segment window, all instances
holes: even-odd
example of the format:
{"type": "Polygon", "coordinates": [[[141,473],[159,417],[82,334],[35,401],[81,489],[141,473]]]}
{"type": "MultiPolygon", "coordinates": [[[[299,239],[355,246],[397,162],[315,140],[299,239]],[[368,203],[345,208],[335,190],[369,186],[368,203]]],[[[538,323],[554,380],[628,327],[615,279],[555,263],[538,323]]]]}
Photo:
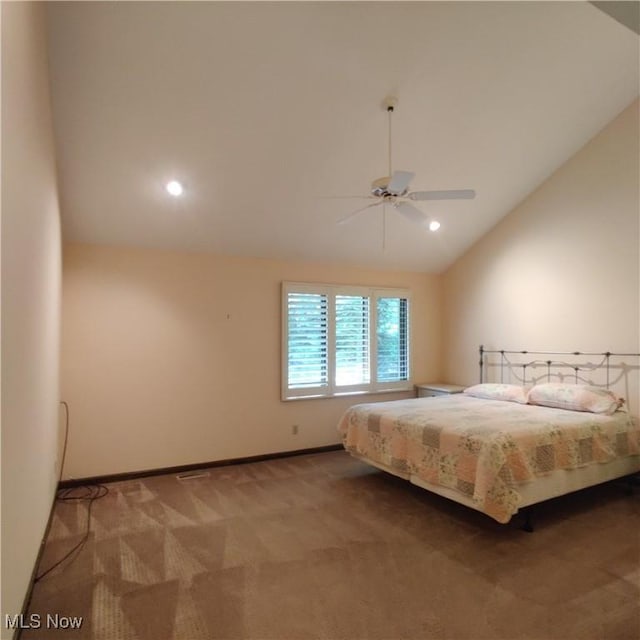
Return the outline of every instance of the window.
{"type": "Polygon", "coordinates": [[[292,388],[301,389],[326,385],[328,381],[328,352],[327,329],[328,302],[326,294],[318,294],[299,292],[290,292],[287,297],[288,319],[288,378],[289,384],[292,388]]]}
{"type": "Polygon", "coordinates": [[[339,388],[356,384],[368,384],[370,380],[370,339],[369,326],[370,322],[369,305],[369,298],[365,296],[341,295],[336,295],[334,299],[335,309],[335,383],[339,388]]]}
{"type": "Polygon", "coordinates": [[[390,297],[377,297],[377,348],[378,358],[377,377],[380,382],[390,382],[408,379],[408,298],[390,297]]]}
{"type": "Polygon", "coordinates": [[[409,323],[409,291],[313,284],[283,283],[283,385],[282,399],[333,396],[342,394],[411,389],[409,359],[410,346],[409,323]]]}

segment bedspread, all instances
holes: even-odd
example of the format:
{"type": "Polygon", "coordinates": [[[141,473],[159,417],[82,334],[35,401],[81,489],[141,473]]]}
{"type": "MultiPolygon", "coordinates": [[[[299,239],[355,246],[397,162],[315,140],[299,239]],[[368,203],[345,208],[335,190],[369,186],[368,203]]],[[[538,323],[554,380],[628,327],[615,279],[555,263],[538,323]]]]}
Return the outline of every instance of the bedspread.
{"type": "Polygon", "coordinates": [[[346,450],[382,464],[401,475],[415,475],[424,481],[453,489],[470,498],[479,509],[499,522],[507,522],[519,508],[518,486],[558,469],[569,469],[608,461],[621,456],[640,455],[640,427],[638,420],[621,411],[610,416],[470,397],[463,394],[355,405],[344,414],[338,426],[346,450]]]}

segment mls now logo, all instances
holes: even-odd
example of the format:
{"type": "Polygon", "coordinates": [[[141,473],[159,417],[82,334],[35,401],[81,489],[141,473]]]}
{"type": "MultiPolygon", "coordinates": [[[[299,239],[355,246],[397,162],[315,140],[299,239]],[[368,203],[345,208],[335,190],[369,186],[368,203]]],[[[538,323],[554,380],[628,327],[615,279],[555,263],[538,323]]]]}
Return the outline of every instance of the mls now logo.
{"type": "Polygon", "coordinates": [[[48,629],[80,629],[84,619],[80,616],[62,616],[58,614],[47,614],[44,618],[39,614],[32,614],[28,615],[22,614],[5,614],[5,627],[9,629],[39,629],[44,627],[48,629]]]}

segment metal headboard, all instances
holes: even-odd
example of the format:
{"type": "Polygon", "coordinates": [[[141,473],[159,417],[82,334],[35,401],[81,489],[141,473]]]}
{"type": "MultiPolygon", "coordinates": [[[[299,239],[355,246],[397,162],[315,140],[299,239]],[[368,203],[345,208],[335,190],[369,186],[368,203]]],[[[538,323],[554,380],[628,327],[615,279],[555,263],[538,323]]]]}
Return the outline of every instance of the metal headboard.
{"type": "Polygon", "coordinates": [[[505,373],[509,379],[513,378],[523,385],[555,379],[568,379],[576,383],[587,383],[608,388],[623,379],[630,370],[640,371],[640,362],[636,360],[634,365],[617,359],[620,358],[640,358],[640,353],[590,352],[567,352],[491,349],[486,349],[480,344],[479,351],[480,382],[487,382],[489,367],[500,369],[500,382],[505,382],[505,373]],[[604,371],[605,381],[594,379],[593,373],[604,371]],[[499,362],[491,361],[490,356],[499,356],[499,362]],[[543,371],[536,375],[536,369],[543,371]],[[611,379],[615,371],[616,377],[611,379]],[[590,360],[597,357],[595,362],[590,360]]]}

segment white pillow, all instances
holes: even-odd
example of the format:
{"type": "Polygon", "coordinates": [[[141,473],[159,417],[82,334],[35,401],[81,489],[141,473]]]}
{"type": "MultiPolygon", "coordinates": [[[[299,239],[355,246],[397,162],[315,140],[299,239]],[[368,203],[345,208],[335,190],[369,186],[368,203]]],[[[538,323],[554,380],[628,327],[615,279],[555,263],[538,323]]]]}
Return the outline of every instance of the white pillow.
{"type": "Polygon", "coordinates": [[[609,390],[590,385],[559,383],[545,383],[534,386],[529,392],[529,403],[543,406],[602,414],[611,415],[625,402],[616,396],[609,390]]]}
{"type": "Polygon", "coordinates": [[[482,383],[466,388],[463,393],[475,397],[489,399],[501,400],[526,404],[528,392],[526,388],[518,385],[498,383],[482,383]]]}

